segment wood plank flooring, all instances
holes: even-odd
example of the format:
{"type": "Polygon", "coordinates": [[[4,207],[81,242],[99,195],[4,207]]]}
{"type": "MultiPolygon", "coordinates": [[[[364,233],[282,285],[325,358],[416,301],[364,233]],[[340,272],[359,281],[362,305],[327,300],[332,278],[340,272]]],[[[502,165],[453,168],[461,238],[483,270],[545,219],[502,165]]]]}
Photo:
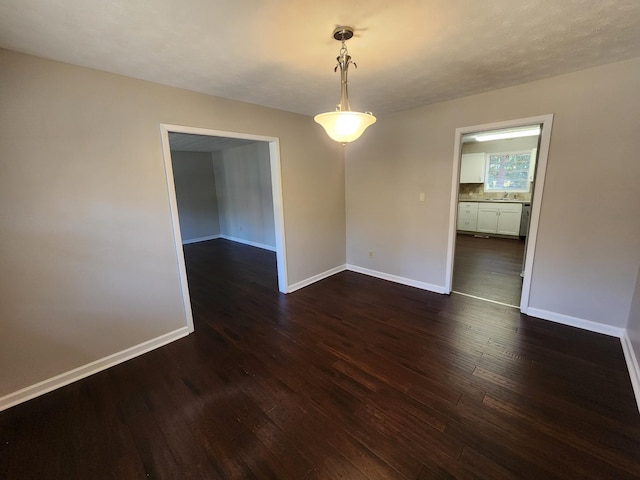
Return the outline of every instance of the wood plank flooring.
{"type": "Polygon", "coordinates": [[[522,290],[522,279],[521,275],[524,256],[525,240],[491,237],[476,237],[472,235],[457,234],[456,241],[453,281],[453,290],[459,292],[519,307],[522,290]]]}
{"type": "Polygon", "coordinates": [[[454,479],[640,479],[640,419],[618,339],[530,318],[513,309],[459,295],[443,296],[346,271],[288,295],[278,294],[274,254],[221,239],[185,246],[196,333],[167,346],[0,413],[0,478],[5,479],[454,479]]]}

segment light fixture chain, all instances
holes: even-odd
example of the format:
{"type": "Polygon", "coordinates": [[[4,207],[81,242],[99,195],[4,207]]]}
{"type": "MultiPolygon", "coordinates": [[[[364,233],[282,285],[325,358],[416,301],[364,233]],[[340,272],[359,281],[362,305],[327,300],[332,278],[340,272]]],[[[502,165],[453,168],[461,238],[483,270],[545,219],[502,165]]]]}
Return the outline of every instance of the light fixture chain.
{"type": "Polygon", "coordinates": [[[339,111],[351,111],[348,95],[347,77],[349,64],[351,63],[351,58],[347,50],[344,37],[342,40],[342,46],[340,50],[339,55],[337,58],[338,64],[335,69],[340,68],[341,78],[341,93],[340,102],[338,106],[339,111]]]}

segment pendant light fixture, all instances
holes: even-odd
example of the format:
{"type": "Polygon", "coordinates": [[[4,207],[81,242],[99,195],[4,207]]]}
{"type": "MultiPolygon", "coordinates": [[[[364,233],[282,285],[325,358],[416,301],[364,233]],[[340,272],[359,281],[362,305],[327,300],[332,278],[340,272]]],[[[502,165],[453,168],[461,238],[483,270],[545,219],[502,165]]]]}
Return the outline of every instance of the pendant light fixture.
{"type": "Polygon", "coordinates": [[[342,45],[337,58],[338,63],[333,71],[337,71],[340,67],[341,79],[341,91],[340,102],[336,107],[336,111],[318,114],[313,119],[324,128],[329,137],[338,142],[344,144],[358,139],[369,126],[376,122],[376,118],[369,112],[363,113],[351,111],[348,97],[347,78],[348,67],[352,62],[346,47],[346,41],[353,36],[354,30],[350,27],[340,26],[334,30],[333,36],[336,40],[341,41],[342,45]]]}

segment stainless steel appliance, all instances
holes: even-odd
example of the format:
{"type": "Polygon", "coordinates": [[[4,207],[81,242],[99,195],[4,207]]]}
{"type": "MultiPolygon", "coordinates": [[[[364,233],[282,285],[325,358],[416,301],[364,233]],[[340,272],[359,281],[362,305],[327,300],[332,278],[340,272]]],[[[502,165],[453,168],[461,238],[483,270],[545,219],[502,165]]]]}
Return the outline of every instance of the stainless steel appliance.
{"type": "Polygon", "coordinates": [[[528,203],[523,204],[521,218],[519,235],[522,237],[526,237],[528,234],[530,219],[531,205],[528,203]]]}

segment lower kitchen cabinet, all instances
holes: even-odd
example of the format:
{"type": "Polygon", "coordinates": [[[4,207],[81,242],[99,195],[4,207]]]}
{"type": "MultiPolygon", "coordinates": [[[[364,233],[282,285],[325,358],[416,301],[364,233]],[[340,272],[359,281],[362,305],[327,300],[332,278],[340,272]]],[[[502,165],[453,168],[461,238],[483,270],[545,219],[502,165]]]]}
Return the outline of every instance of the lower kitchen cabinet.
{"type": "Polygon", "coordinates": [[[478,202],[459,202],[458,207],[457,226],[457,230],[462,231],[476,231],[477,227],[478,211],[478,202]]]}
{"type": "Polygon", "coordinates": [[[518,236],[520,231],[520,223],[522,211],[522,204],[518,203],[506,203],[502,204],[492,203],[478,203],[477,226],[477,231],[483,233],[494,233],[502,235],[507,235],[518,236]]]}

